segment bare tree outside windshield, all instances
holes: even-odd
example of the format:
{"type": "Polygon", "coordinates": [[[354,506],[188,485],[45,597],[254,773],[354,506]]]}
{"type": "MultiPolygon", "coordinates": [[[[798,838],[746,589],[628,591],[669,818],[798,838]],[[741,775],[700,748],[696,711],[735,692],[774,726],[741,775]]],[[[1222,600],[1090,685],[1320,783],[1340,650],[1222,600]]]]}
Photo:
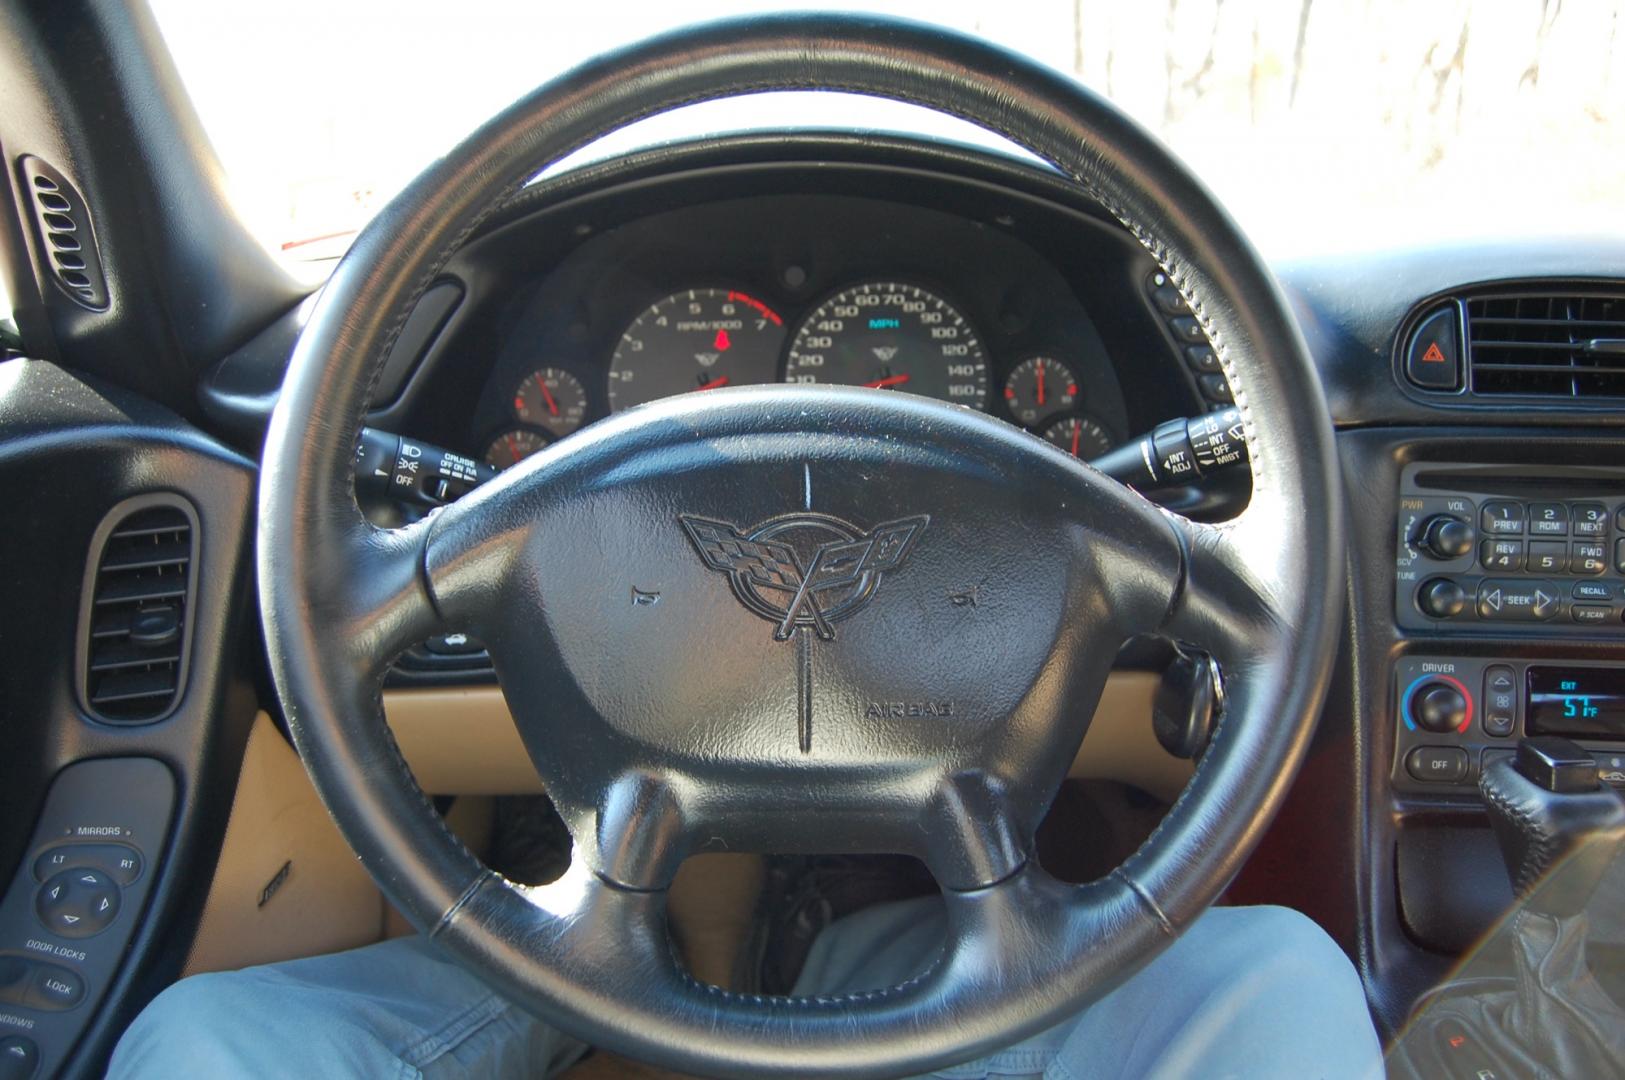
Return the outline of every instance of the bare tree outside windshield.
{"type": "MultiPolygon", "coordinates": [[[[1283,253],[1354,241],[1386,244],[1517,233],[1625,234],[1625,0],[1003,0],[895,0],[866,8],[956,27],[1026,53],[1106,94],[1169,143],[1213,187],[1267,252],[1283,253]]],[[[290,0],[258,7],[191,0],[151,1],[246,216],[270,245],[295,257],[329,257],[409,178],[495,110],[586,56],[695,18],[760,12],[762,3],[720,0],[699,8],[649,0],[611,0],[570,7],[519,0],[361,2],[290,0]]],[[[666,121],[660,135],[804,124],[847,124],[962,136],[955,123],[824,95],[773,95],[666,121]]]]}

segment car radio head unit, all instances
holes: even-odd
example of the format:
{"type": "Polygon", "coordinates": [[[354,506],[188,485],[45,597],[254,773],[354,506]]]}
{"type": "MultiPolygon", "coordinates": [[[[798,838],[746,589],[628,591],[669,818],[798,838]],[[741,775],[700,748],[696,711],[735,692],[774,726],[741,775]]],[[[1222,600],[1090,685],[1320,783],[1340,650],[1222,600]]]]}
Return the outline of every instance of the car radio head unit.
{"type": "Polygon", "coordinates": [[[1625,635],[1625,470],[1586,466],[1542,467],[1432,463],[1411,463],[1402,470],[1397,510],[1396,622],[1402,629],[1505,633],[1569,636],[1625,635]]]}

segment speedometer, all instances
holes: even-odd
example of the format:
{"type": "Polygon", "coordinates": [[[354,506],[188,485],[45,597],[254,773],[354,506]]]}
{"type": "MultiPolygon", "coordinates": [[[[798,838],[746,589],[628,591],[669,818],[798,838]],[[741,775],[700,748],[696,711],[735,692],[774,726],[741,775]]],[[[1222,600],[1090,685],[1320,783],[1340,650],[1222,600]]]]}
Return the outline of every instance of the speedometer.
{"type": "Polygon", "coordinates": [[[985,410],[988,404],[988,373],[982,346],[964,317],[945,300],[918,286],[893,282],[874,282],[848,288],[826,300],[804,320],[794,338],[787,360],[786,381],[792,383],[828,383],[897,389],[985,410]]]}

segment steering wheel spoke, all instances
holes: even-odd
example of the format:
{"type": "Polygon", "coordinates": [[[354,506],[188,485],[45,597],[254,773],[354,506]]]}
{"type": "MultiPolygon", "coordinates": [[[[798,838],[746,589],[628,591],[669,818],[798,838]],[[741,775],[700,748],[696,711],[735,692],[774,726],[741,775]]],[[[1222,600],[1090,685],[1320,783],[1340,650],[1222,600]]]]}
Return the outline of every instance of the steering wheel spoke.
{"type": "Polygon", "coordinates": [[[1198,523],[1179,518],[1171,518],[1182,539],[1185,555],[1184,579],[1160,632],[1165,637],[1201,648],[1226,667],[1245,664],[1278,648],[1286,625],[1273,591],[1279,579],[1268,564],[1279,554],[1278,542],[1261,533],[1246,513],[1238,521],[1222,525],[1198,523]]]}
{"type": "Polygon", "coordinates": [[[359,663],[368,664],[376,675],[398,654],[447,628],[425,586],[424,563],[428,530],[426,521],[405,526],[386,530],[361,525],[349,534],[330,594],[339,609],[336,613],[346,630],[334,642],[359,663]]]}

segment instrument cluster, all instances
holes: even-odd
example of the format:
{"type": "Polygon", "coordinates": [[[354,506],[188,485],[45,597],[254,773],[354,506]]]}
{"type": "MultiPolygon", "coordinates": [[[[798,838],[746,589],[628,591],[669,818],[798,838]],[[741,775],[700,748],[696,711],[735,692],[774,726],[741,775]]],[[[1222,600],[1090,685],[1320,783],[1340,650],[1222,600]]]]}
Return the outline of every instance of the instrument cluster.
{"type": "Polygon", "coordinates": [[[498,469],[508,467],[596,419],[592,402],[600,394],[610,413],[681,393],[697,393],[723,387],[770,383],[851,385],[908,392],[992,413],[1036,433],[1076,456],[1087,459],[1102,455],[1118,441],[1102,418],[1091,413],[1087,386],[1077,377],[1077,361],[1056,348],[999,358],[1007,375],[995,380],[984,339],[960,305],[935,290],[907,279],[875,279],[846,284],[790,316],[750,293],[721,285],[696,286],[651,298],[625,326],[596,370],[604,385],[590,391],[580,374],[543,362],[523,374],[511,388],[507,423],[487,437],[483,458],[498,469]]]}

